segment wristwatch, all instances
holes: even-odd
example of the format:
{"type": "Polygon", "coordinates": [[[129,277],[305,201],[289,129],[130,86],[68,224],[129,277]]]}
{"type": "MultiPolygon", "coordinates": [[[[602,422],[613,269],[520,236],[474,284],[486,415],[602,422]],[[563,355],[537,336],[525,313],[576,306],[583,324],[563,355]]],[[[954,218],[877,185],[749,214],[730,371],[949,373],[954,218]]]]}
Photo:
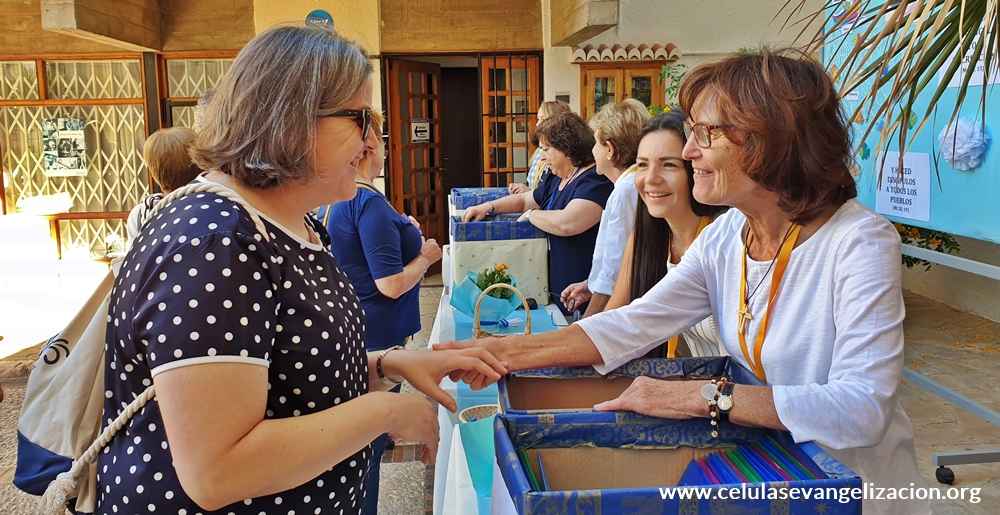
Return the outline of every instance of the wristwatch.
{"type": "Polygon", "coordinates": [[[719,395],[717,401],[717,406],[719,410],[721,418],[727,418],[734,406],[733,393],[735,387],[735,383],[731,381],[726,381],[719,389],[719,395]]]}

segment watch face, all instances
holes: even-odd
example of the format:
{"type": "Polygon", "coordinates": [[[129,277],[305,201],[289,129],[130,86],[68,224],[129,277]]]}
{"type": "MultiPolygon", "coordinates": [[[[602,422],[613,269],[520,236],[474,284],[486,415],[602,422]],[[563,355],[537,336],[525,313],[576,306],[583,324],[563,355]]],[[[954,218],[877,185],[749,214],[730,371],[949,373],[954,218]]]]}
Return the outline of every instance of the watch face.
{"type": "Polygon", "coordinates": [[[716,384],[711,383],[707,383],[701,387],[701,395],[705,400],[710,401],[714,401],[718,391],[716,384]]]}
{"type": "Polygon", "coordinates": [[[720,396],[718,400],[718,405],[721,411],[728,411],[732,409],[733,405],[733,401],[731,396],[720,396]]]}

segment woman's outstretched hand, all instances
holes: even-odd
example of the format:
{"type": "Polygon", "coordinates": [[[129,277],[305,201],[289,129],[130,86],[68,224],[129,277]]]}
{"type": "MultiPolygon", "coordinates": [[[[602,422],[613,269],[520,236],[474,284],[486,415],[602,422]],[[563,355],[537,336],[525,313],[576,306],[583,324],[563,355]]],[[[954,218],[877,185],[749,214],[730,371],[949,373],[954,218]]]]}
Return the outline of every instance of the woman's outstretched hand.
{"type": "Polygon", "coordinates": [[[707,403],[701,398],[700,389],[707,381],[665,381],[642,376],[635,379],[632,383],[620,396],[615,399],[599,403],[592,408],[596,411],[629,411],[644,415],[668,419],[687,419],[707,416],[707,403]]]}
{"type": "Polygon", "coordinates": [[[471,378],[467,381],[473,389],[480,389],[499,380],[507,371],[506,367],[484,347],[468,346],[466,347],[432,352],[426,351],[397,350],[386,355],[383,362],[386,375],[392,377],[403,378],[419,390],[453,412],[457,409],[456,400],[438,386],[445,376],[471,378]]]}

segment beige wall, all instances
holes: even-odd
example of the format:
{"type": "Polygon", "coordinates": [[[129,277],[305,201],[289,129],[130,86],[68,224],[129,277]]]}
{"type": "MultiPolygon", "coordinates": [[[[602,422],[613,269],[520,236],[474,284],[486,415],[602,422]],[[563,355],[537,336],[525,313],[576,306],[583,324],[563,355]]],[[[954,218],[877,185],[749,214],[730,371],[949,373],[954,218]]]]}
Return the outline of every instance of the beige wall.
{"type": "Polygon", "coordinates": [[[541,48],[541,17],[539,0],[381,0],[382,51],[388,53],[421,53],[522,50],[536,50],[541,48]]]}
{"type": "MultiPolygon", "coordinates": [[[[904,270],[903,279],[904,288],[946,304],[957,309],[995,321],[1000,323],[1000,282],[935,264],[930,271],[925,272],[921,266],[904,270]]],[[[979,240],[957,237],[961,247],[960,256],[973,260],[1000,266],[1000,245],[979,240]]]]}
{"type": "Polygon", "coordinates": [[[200,50],[233,50],[242,48],[254,35],[254,0],[160,0],[162,14],[163,51],[200,50]]]}
{"type": "Polygon", "coordinates": [[[381,63],[378,57],[381,53],[380,34],[380,8],[378,0],[356,0],[349,2],[341,0],[254,0],[253,12],[255,33],[259,33],[275,25],[288,23],[297,24],[303,23],[307,14],[315,9],[324,9],[333,17],[335,30],[341,35],[358,43],[373,57],[370,61],[374,70],[373,76],[374,92],[372,101],[374,109],[383,110],[381,99],[381,63]]]}
{"type": "MultiPolygon", "coordinates": [[[[241,48],[253,35],[253,0],[160,0],[162,48],[167,51],[194,50],[224,50],[241,48]]],[[[40,0],[0,0],[0,54],[28,55],[63,53],[122,52],[123,48],[70,35],[42,30],[40,0]]]]}
{"type": "MultiPolygon", "coordinates": [[[[680,62],[690,66],[714,59],[744,47],[754,47],[765,43],[776,46],[789,44],[799,30],[780,31],[780,22],[770,22],[786,0],[677,0],[668,3],[661,0],[619,0],[619,25],[588,40],[581,44],[675,43],[682,56],[680,62]]],[[[552,100],[559,92],[570,92],[573,111],[580,112],[580,66],[569,63],[571,53],[568,47],[552,47],[550,31],[550,0],[540,0],[542,5],[544,50],[544,100],[552,100]]],[[[813,4],[820,5],[823,0],[808,0],[813,4]]]]}

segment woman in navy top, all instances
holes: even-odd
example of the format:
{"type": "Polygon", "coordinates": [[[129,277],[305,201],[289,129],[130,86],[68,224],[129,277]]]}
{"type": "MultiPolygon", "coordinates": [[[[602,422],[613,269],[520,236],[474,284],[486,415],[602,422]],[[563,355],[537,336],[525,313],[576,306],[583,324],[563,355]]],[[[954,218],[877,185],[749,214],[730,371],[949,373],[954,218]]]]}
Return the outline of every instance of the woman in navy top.
{"type": "MultiPolygon", "coordinates": [[[[594,137],[588,125],[576,113],[559,113],[538,125],[535,134],[551,171],[535,190],[513,195],[468,208],[464,216],[464,220],[478,220],[501,212],[525,212],[518,220],[527,221],[548,234],[549,246],[549,265],[548,269],[550,298],[566,315],[570,314],[558,296],[568,285],[585,279],[590,272],[600,218],[614,185],[606,178],[597,174],[591,150],[594,145],[594,137]]],[[[576,308],[584,311],[585,304],[576,308]]]]}
{"type": "Polygon", "coordinates": [[[427,269],[441,258],[441,250],[435,239],[423,240],[419,225],[413,218],[399,214],[372,182],[382,171],[384,159],[384,144],[381,140],[381,116],[375,114],[372,131],[368,138],[366,156],[359,166],[355,181],[358,187],[356,195],[352,200],[329,205],[318,213],[332,240],[333,253],[349,278],[360,300],[366,315],[366,334],[365,345],[368,351],[380,350],[396,345],[402,345],[406,339],[420,330],[419,302],[419,284],[427,269]]]}
{"type": "MultiPolygon", "coordinates": [[[[441,258],[441,249],[433,239],[425,240],[415,219],[398,213],[371,182],[380,175],[383,166],[385,146],[381,138],[381,115],[375,114],[368,138],[365,157],[359,165],[356,178],[357,192],[352,200],[329,205],[319,213],[331,238],[333,253],[357,293],[365,314],[365,346],[368,351],[377,351],[398,345],[402,346],[408,338],[420,330],[419,284],[429,266],[441,258]]],[[[383,435],[373,443],[373,452],[366,481],[367,496],[363,514],[376,515],[381,457],[389,441],[388,435],[383,435]]]]}

